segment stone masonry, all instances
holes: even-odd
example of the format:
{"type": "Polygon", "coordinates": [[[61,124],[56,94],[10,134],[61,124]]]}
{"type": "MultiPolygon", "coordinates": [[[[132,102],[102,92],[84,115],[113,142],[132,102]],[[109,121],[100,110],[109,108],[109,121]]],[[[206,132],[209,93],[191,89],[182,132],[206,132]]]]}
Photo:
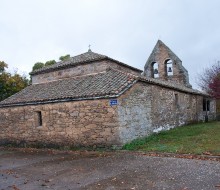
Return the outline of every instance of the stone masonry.
{"type": "Polygon", "coordinates": [[[216,117],[216,103],[207,94],[191,88],[188,77],[188,72],[182,65],[181,61],[164,43],[159,40],[156,45],[145,66],[143,74],[141,76],[142,71],[103,55],[95,53],[90,50],[63,62],[37,70],[31,73],[33,84],[27,87],[18,93],[1,102],[0,103],[0,145],[4,145],[10,143],[15,143],[23,146],[27,145],[44,146],[61,146],[76,147],[80,146],[93,147],[103,147],[120,146],[137,138],[143,137],[153,133],[192,123],[204,121],[205,117],[213,121],[216,117]],[[167,76],[167,59],[172,60],[172,64],[173,76],[167,76]],[[153,65],[156,61],[158,64],[159,78],[154,78],[154,70],[153,65]]]}
{"type": "Polygon", "coordinates": [[[95,61],[91,64],[89,63],[85,63],[80,65],[74,65],[74,68],[75,69],[66,67],[68,68],[63,67],[62,69],[57,70],[53,70],[49,72],[42,72],[36,75],[34,73],[32,76],[32,82],[33,84],[44,83],[57,80],[73,77],[85,75],[94,74],[106,71],[106,69],[110,67],[118,70],[130,73],[136,75],[140,75],[142,71],[138,70],[134,70],[126,67],[126,66],[118,64],[118,63],[113,60],[102,60],[100,61],[95,61]]]}
{"type": "Polygon", "coordinates": [[[107,100],[95,100],[93,101],[82,101],[70,102],[51,104],[31,106],[25,106],[0,109],[0,119],[1,123],[0,127],[1,131],[0,136],[0,142],[3,144],[9,141],[16,142],[24,142],[30,144],[38,144],[53,145],[58,144],[61,146],[82,146],[103,145],[107,146],[113,144],[119,144],[117,111],[115,107],[110,107],[107,100]],[[43,125],[38,127],[37,116],[37,111],[42,111],[42,117],[43,125]]]}
{"type": "Polygon", "coordinates": [[[184,85],[191,88],[192,87],[189,83],[189,79],[188,72],[182,65],[182,61],[166,46],[163,42],[159,40],[155,46],[151,54],[146,63],[144,71],[144,75],[151,78],[153,77],[154,70],[153,69],[153,64],[157,63],[158,65],[158,70],[159,78],[157,79],[161,80],[179,83],[179,84],[184,85]],[[170,76],[167,74],[167,62],[170,60],[172,63],[172,68],[173,74],[174,75],[170,76]]]}
{"type": "MultiPolygon", "coordinates": [[[[109,99],[90,100],[59,103],[27,106],[21,106],[10,108],[4,108],[0,109],[0,116],[1,126],[0,143],[3,144],[10,142],[33,144],[43,144],[46,146],[55,145],[76,147],[77,146],[110,146],[114,145],[119,146],[136,138],[146,136],[154,132],[158,132],[161,130],[166,130],[182,125],[203,120],[203,112],[199,103],[202,97],[178,92],[153,85],[148,85],[142,82],[138,82],[134,87],[130,89],[124,94],[118,98],[118,105],[110,106],[109,99]],[[43,126],[38,126],[37,117],[37,111],[42,111],[43,126]],[[175,93],[179,94],[178,104],[175,100],[175,93]]],[[[209,113],[210,118],[214,117],[214,104],[209,113]]]]}
{"type": "MultiPolygon", "coordinates": [[[[118,112],[119,124],[119,135],[122,140],[123,144],[139,137],[147,136],[147,135],[164,130],[168,130],[177,126],[180,126],[192,123],[200,122],[204,120],[204,111],[202,111],[202,103],[203,97],[198,95],[188,94],[169,89],[154,85],[150,85],[145,83],[137,83],[134,87],[120,97],[119,98],[118,112]],[[178,100],[174,99],[178,95],[178,100]]],[[[210,120],[215,120],[215,103],[216,102],[212,101],[208,115],[210,120]]]]}

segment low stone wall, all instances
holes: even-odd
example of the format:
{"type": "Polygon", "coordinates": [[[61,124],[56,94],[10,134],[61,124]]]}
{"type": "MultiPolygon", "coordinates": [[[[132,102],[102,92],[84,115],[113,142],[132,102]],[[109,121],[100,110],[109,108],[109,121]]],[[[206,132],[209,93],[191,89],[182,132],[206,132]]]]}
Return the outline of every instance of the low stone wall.
{"type": "Polygon", "coordinates": [[[121,144],[118,135],[118,120],[116,116],[116,107],[109,106],[109,100],[95,100],[91,101],[82,101],[61,103],[30,106],[26,106],[7,108],[0,108],[0,140],[1,144],[11,142],[33,144],[38,144],[66,146],[104,146],[117,145],[121,144]],[[42,115],[42,126],[39,126],[38,115],[37,115],[40,111],[42,115]]]}

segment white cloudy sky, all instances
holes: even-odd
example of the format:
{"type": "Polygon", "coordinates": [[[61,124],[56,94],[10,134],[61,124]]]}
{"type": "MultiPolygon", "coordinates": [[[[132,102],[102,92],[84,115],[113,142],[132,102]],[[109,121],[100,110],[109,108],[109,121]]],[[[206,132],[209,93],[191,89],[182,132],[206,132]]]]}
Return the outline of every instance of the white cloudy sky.
{"type": "Polygon", "coordinates": [[[220,59],[220,0],[110,0],[4,0],[0,0],[0,59],[8,63],[11,69],[18,68],[20,72],[30,72],[34,63],[39,61],[43,62],[53,59],[57,60],[62,55],[69,54],[73,56],[87,51],[90,43],[92,51],[103,54],[136,67],[142,69],[155,44],[159,38],[175,52],[179,56],[190,75],[190,82],[196,87],[195,82],[196,74],[202,71],[202,69],[220,59]]]}

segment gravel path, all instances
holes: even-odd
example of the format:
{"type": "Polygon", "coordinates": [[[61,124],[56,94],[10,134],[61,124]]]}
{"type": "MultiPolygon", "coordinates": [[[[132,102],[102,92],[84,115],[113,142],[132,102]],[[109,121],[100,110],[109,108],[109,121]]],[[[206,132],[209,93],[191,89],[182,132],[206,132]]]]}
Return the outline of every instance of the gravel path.
{"type": "Polygon", "coordinates": [[[220,162],[216,161],[175,158],[161,157],[154,157],[145,155],[140,153],[118,152],[70,152],[48,151],[32,151],[31,149],[25,152],[18,150],[8,150],[0,149],[0,190],[39,190],[44,189],[69,190],[91,190],[95,189],[104,190],[135,190],[161,190],[165,189],[174,190],[220,190],[220,162]]]}

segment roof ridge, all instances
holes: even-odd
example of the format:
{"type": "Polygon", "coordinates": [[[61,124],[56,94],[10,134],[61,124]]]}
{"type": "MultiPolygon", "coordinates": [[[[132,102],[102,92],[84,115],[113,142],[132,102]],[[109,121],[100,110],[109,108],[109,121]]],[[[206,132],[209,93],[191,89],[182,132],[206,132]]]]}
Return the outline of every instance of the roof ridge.
{"type": "Polygon", "coordinates": [[[92,51],[88,51],[84,53],[83,53],[73,56],[68,59],[63,61],[59,61],[52,65],[47,66],[36,70],[29,73],[32,74],[46,70],[53,68],[56,68],[68,65],[75,64],[74,61],[74,59],[79,58],[81,56],[87,55],[89,54],[94,56],[94,55],[98,57],[92,58],[94,57],[88,58],[87,59],[89,60],[84,61],[86,60],[76,61],[76,63],[80,63],[90,61],[98,60],[108,58],[108,56],[96,53],[92,51]],[[72,62],[74,63],[71,63],[72,62]],[[68,64],[65,64],[66,63],[68,64]]]}
{"type": "Polygon", "coordinates": [[[70,66],[75,66],[79,64],[92,62],[96,61],[100,61],[106,59],[110,60],[122,65],[130,68],[137,71],[141,72],[142,70],[139,69],[132,66],[128,65],[124,63],[109,57],[105,55],[100,54],[90,51],[83,53],[72,57],[69,59],[65,61],[62,61],[56,62],[56,64],[41,68],[34,71],[30,72],[30,76],[31,75],[39,74],[45,72],[49,72],[52,70],[56,70],[70,66]]]}
{"type": "Polygon", "coordinates": [[[71,58],[77,57],[80,56],[87,54],[94,54],[102,57],[106,57],[108,56],[104,55],[94,52],[91,50],[92,51],[88,51],[84,53],[83,53],[70,57],[71,58]]]}

